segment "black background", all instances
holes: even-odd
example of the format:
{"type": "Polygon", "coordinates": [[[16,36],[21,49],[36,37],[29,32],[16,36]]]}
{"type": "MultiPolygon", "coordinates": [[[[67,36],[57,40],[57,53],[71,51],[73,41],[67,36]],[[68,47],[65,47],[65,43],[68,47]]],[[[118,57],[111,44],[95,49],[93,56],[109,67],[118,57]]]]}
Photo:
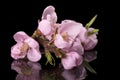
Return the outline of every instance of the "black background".
{"type": "Polygon", "coordinates": [[[41,19],[42,13],[45,7],[52,5],[55,7],[58,18],[58,21],[56,22],[60,23],[62,20],[67,19],[76,20],[74,21],[81,22],[84,26],[96,13],[98,16],[96,20],[92,26],[99,29],[98,40],[99,40],[98,44],[95,49],[98,51],[98,58],[90,64],[94,67],[93,68],[99,73],[96,75],[90,73],[86,80],[106,80],[105,77],[106,77],[105,72],[106,66],[105,57],[107,54],[111,55],[112,51],[108,51],[112,49],[112,47],[113,43],[110,44],[108,43],[112,41],[112,36],[114,35],[110,33],[114,31],[113,28],[110,26],[113,26],[112,20],[113,16],[114,15],[109,12],[111,12],[115,9],[110,7],[112,5],[109,3],[105,3],[104,1],[100,0],[93,1],[73,0],[31,0],[25,1],[19,0],[13,1],[9,0],[11,1],[5,1],[2,7],[2,18],[3,24],[1,24],[1,37],[0,37],[2,41],[0,41],[1,49],[1,59],[0,57],[1,65],[1,76],[0,74],[1,79],[0,80],[2,80],[2,77],[4,78],[3,80],[14,80],[16,75],[15,71],[12,71],[11,68],[11,64],[13,60],[10,55],[10,50],[12,45],[13,46],[15,43],[13,36],[17,31],[25,31],[28,35],[32,35],[32,34],[37,27],[37,20],[40,19],[41,19]]]}

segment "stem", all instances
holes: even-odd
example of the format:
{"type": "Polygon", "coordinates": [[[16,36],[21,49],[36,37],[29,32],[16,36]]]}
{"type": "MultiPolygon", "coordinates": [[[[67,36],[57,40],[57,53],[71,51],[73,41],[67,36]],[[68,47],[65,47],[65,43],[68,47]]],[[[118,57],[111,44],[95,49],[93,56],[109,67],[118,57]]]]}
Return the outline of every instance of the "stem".
{"type": "Polygon", "coordinates": [[[35,39],[37,37],[43,34],[38,30],[35,30],[32,36],[31,37],[35,39]]]}
{"type": "Polygon", "coordinates": [[[60,58],[65,57],[65,52],[63,50],[59,49],[53,44],[54,40],[50,43],[50,41],[46,39],[44,35],[42,35],[42,33],[38,30],[36,30],[31,37],[35,39],[40,45],[44,47],[44,49],[47,60],[46,64],[49,63],[52,65],[55,65],[55,61],[52,55],[50,54],[53,53],[54,53],[57,58],[60,58]],[[53,62],[53,63],[52,64],[52,62],[53,62]]]}

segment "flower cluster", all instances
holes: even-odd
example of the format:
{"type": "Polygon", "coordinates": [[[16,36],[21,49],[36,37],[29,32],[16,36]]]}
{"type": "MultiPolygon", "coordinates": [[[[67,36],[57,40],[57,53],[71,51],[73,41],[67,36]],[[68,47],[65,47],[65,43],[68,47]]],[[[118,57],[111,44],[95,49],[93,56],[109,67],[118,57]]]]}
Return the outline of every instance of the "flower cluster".
{"type": "Polygon", "coordinates": [[[54,54],[56,57],[61,59],[61,64],[63,65],[64,69],[71,69],[74,67],[79,66],[84,62],[83,58],[84,54],[84,51],[88,50],[92,50],[97,44],[98,42],[97,35],[99,30],[90,27],[95,20],[97,16],[96,14],[92,19],[91,19],[89,23],[88,23],[84,26],[80,23],[73,20],[64,20],[60,23],[57,23],[57,15],[53,6],[49,6],[44,9],[41,20],[38,20],[38,27],[35,31],[32,36],[28,36],[25,32],[21,31],[18,32],[14,34],[14,38],[17,43],[11,48],[11,54],[12,58],[17,59],[21,59],[26,57],[29,60],[33,62],[36,62],[40,60],[42,56],[44,53],[47,59],[46,65],[48,63],[52,64],[50,65],[55,65],[55,61],[53,56],[50,54],[54,54]]]}

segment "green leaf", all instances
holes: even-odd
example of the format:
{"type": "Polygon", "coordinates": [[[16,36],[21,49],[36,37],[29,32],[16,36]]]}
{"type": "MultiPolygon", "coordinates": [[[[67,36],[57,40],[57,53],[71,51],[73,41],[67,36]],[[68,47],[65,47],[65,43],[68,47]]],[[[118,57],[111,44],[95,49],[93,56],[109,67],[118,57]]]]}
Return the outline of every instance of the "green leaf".
{"type": "Polygon", "coordinates": [[[94,35],[93,34],[98,32],[99,30],[100,29],[96,29],[92,30],[88,32],[88,36],[94,35]]]}
{"type": "Polygon", "coordinates": [[[96,19],[97,17],[97,15],[96,15],[89,21],[90,22],[86,24],[85,27],[87,29],[91,26],[96,19]]]}
{"type": "Polygon", "coordinates": [[[51,54],[47,49],[45,55],[47,59],[46,65],[49,63],[54,66],[55,66],[55,60],[51,54]]]}
{"type": "Polygon", "coordinates": [[[96,74],[97,72],[90,66],[88,62],[84,60],[83,64],[86,68],[88,70],[92,73],[96,74]]]}

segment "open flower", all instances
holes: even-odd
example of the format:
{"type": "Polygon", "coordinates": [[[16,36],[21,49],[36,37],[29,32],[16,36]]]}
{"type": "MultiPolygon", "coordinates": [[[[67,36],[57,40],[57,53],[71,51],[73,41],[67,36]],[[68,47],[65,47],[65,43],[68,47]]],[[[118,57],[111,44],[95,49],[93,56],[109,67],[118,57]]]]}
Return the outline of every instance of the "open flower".
{"type": "Polygon", "coordinates": [[[57,24],[56,25],[57,20],[57,16],[55,10],[56,9],[52,6],[49,6],[45,8],[42,15],[42,20],[39,22],[38,27],[38,31],[39,29],[42,33],[43,34],[47,37],[46,38],[50,40],[52,35],[55,31],[56,28],[55,28],[57,24]]]}
{"type": "Polygon", "coordinates": [[[83,57],[77,53],[75,52],[70,52],[65,55],[67,56],[61,59],[62,66],[63,64],[64,69],[72,69],[74,67],[81,65],[83,61],[83,57]]]}
{"type": "Polygon", "coordinates": [[[62,21],[62,22],[58,28],[58,32],[55,37],[54,40],[54,44],[56,47],[61,49],[67,52],[74,51],[80,53],[78,54],[83,54],[84,50],[81,44],[81,41],[77,39],[76,39],[80,32],[82,27],[84,26],[80,23],[74,22],[76,21],[69,20],[66,20],[62,21]]]}
{"type": "Polygon", "coordinates": [[[85,50],[91,50],[92,49],[97,45],[98,41],[97,36],[99,29],[90,28],[90,27],[93,23],[97,17],[97,15],[96,15],[89,21],[90,22],[86,24],[82,31],[79,35],[78,37],[81,41],[85,50]]]}
{"type": "Polygon", "coordinates": [[[39,60],[40,60],[41,56],[41,54],[39,50],[39,45],[37,41],[36,41],[32,38],[28,36],[25,32],[21,31],[17,32],[14,36],[15,41],[17,42],[11,49],[11,55],[14,59],[18,59],[25,58],[27,54],[27,58],[31,61],[35,62],[39,60]]]}
{"type": "Polygon", "coordinates": [[[72,44],[79,33],[80,31],[80,27],[82,27],[82,24],[76,22],[71,20],[66,20],[62,21],[62,22],[58,28],[58,35],[57,33],[54,41],[55,46],[62,49],[64,48],[68,48],[71,47],[72,44]]]}

